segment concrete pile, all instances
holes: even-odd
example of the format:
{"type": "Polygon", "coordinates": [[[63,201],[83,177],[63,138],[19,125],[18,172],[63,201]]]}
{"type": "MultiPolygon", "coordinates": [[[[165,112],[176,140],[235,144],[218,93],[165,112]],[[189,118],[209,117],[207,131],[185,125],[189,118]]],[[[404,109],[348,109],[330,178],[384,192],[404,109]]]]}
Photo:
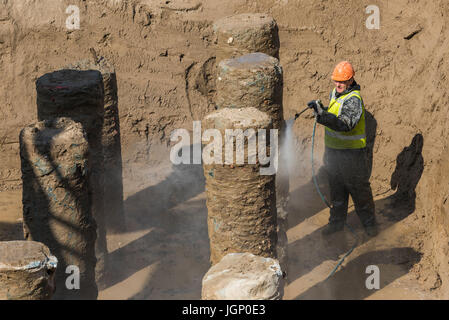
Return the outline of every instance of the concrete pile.
{"type": "Polygon", "coordinates": [[[54,278],[58,263],[57,258],[52,255],[47,247],[41,243],[30,241],[11,241],[7,242],[0,242],[0,300],[50,300],[55,290],[55,283],[54,278]]]}
{"type": "Polygon", "coordinates": [[[107,262],[106,228],[104,206],[104,162],[102,141],[104,117],[104,88],[102,74],[96,70],[81,71],[75,70],[61,70],[41,76],[36,82],[38,117],[38,121],[57,119],[61,117],[66,117],[80,123],[87,135],[87,140],[89,147],[89,161],[90,167],[89,192],[92,203],[92,212],[97,224],[97,232],[96,253],[99,260],[97,267],[97,281],[103,277],[107,262]]]}
{"type": "MultiPolygon", "coordinates": [[[[227,254],[233,252],[248,252],[258,255],[269,257],[275,257],[276,241],[276,208],[275,175],[261,175],[262,164],[258,161],[251,161],[250,158],[256,159],[256,141],[260,144],[260,132],[269,132],[273,125],[268,115],[254,108],[231,109],[227,108],[217,111],[205,117],[203,121],[204,137],[210,129],[215,130],[214,143],[216,147],[212,151],[212,164],[203,158],[204,173],[206,180],[206,187],[208,214],[208,226],[210,241],[211,263],[216,264],[227,254]],[[241,134],[234,140],[229,134],[231,130],[240,130],[241,134]],[[239,162],[238,155],[243,157],[239,162]],[[245,160],[244,155],[248,155],[245,160]]],[[[269,140],[267,138],[267,148],[270,152],[269,140]]],[[[205,152],[209,152],[206,146],[205,152]]]]}
{"type": "Polygon", "coordinates": [[[105,223],[108,232],[113,233],[125,231],[125,222],[123,196],[122,167],[120,124],[118,102],[118,97],[117,76],[114,67],[107,61],[103,58],[98,59],[96,56],[95,61],[87,60],[78,61],[65,67],[65,69],[84,71],[93,70],[98,70],[102,75],[104,91],[104,116],[102,132],[102,141],[104,161],[104,201],[105,223]]]}
{"type": "Polygon", "coordinates": [[[89,192],[89,179],[91,175],[89,161],[89,147],[86,135],[81,124],[67,118],[59,118],[54,120],[44,121],[24,128],[20,135],[20,149],[23,184],[23,212],[25,239],[44,243],[59,260],[59,266],[56,276],[57,291],[54,298],[61,299],[96,299],[98,292],[95,280],[95,272],[96,260],[95,253],[96,225],[92,215],[91,200],[89,192]],[[65,283],[67,275],[65,274],[66,268],[71,265],[79,267],[81,290],[67,290],[65,283]]]}
{"type": "Polygon", "coordinates": [[[279,35],[279,30],[276,21],[271,17],[267,15],[258,13],[245,13],[229,16],[218,20],[214,23],[213,27],[217,40],[217,55],[216,53],[217,62],[227,59],[233,58],[250,53],[257,52],[265,53],[279,59],[279,50],[280,46],[279,35]]]}

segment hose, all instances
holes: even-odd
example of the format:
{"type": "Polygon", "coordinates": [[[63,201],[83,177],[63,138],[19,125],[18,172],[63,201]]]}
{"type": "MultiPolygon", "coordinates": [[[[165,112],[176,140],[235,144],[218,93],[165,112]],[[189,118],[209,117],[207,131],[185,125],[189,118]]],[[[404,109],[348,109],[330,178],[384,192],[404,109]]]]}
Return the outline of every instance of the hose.
{"type": "MultiPolygon", "coordinates": [[[[321,199],[326,205],[328,207],[332,210],[332,207],[321,191],[318,184],[314,168],[314,150],[316,131],[317,123],[317,119],[315,118],[314,128],[313,129],[311,153],[311,162],[313,181],[316,189],[321,199]]],[[[352,228],[345,222],[345,225],[350,231],[353,235],[356,241],[355,243],[347,253],[340,259],[338,263],[326,278],[324,281],[326,281],[335,274],[335,273],[341,265],[343,262],[352,252],[357,246],[358,244],[358,238],[356,234],[352,228]]]]}

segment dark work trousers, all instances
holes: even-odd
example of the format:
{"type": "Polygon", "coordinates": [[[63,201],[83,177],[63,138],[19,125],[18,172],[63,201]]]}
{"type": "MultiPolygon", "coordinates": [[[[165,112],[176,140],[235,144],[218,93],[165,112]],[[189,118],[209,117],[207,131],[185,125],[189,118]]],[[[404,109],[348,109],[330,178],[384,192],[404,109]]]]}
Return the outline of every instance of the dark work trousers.
{"type": "Polygon", "coordinates": [[[330,211],[330,216],[329,223],[332,225],[341,225],[345,223],[348,209],[349,194],[352,197],[355,207],[356,212],[362,224],[365,228],[376,224],[375,215],[375,207],[371,188],[369,180],[370,176],[370,171],[368,165],[367,149],[348,149],[340,150],[326,147],[325,151],[324,160],[325,168],[327,172],[330,186],[331,201],[332,207],[330,211]]]}

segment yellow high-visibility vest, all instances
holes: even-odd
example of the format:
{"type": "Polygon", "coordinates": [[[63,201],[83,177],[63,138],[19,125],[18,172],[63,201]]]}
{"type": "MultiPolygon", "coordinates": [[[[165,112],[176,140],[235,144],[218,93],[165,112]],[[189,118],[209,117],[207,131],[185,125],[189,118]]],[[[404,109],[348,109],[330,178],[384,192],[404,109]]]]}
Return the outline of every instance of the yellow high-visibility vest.
{"type": "Polygon", "coordinates": [[[338,117],[341,112],[341,107],[345,101],[355,96],[361,100],[363,111],[360,119],[356,126],[350,132],[341,132],[335,131],[325,126],[325,145],[330,148],[337,149],[358,149],[366,147],[366,139],[365,116],[365,109],[363,101],[359,90],[354,90],[349,93],[336,98],[336,89],[334,88],[328,110],[327,111],[337,116],[338,117]]]}

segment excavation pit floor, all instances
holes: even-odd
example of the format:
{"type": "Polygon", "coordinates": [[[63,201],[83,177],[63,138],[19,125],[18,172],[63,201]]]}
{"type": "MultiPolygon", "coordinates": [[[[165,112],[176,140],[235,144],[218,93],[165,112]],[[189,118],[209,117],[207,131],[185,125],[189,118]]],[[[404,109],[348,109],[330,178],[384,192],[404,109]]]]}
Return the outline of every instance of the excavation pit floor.
{"type": "MultiPolygon", "coordinates": [[[[209,268],[209,244],[206,221],[207,213],[201,166],[183,166],[179,167],[161,166],[140,172],[140,184],[131,179],[125,180],[125,204],[127,227],[127,233],[108,235],[110,275],[100,287],[99,299],[201,299],[201,280],[209,268]]],[[[324,280],[341,258],[354,244],[355,237],[348,229],[324,239],[320,233],[328,218],[328,210],[322,203],[309,177],[294,177],[291,181],[291,197],[289,215],[288,246],[288,276],[284,299],[436,299],[435,293],[420,286],[414,266],[419,262],[421,255],[411,247],[404,245],[410,242],[416,222],[412,214],[399,221],[391,220],[390,210],[401,210],[392,206],[389,192],[375,197],[377,218],[380,224],[380,235],[370,239],[366,237],[351,206],[348,221],[357,234],[359,244],[344,262],[338,271],[328,281],[324,280]],[[380,275],[380,289],[367,290],[365,283],[370,274],[365,272],[369,265],[378,266],[380,275]]],[[[21,190],[0,192],[0,210],[2,214],[0,222],[0,240],[22,240],[21,190]]],[[[320,183],[323,190],[327,192],[325,183],[320,183]]]]}

